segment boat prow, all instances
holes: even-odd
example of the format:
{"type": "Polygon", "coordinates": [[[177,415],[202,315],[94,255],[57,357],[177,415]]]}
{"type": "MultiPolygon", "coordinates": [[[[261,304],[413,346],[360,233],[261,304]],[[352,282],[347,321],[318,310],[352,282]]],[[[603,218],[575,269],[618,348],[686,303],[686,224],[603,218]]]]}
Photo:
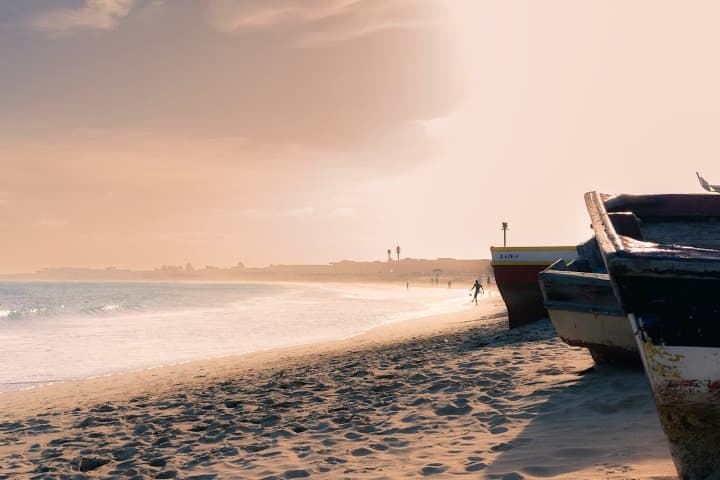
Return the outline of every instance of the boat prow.
{"type": "Polygon", "coordinates": [[[674,461],[681,479],[707,479],[720,477],[720,196],[711,194],[628,195],[607,196],[590,191],[585,198],[595,234],[616,295],[632,326],[646,373],[652,388],[662,426],[669,442],[674,461]]]}
{"type": "Polygon", "coordinates": [[[573,259],[577,254],[575,246],[523,246],[519,247],[491,247],[492,265],[497,285],[507,309],[510,329],[547,317],[542,295],[538,282],[538,274],[560,258],[573,259]]]}
{"type": "Polygon", "coordinates": [[[637,347],[629,321],[615,297],[610,280],[599,252],[596,242],[593,238],[577,247],[578,257],[572,261],[558,260],[538,275],[545,306],[558,336],[567,344],[587,348],[596,364],[614,364],[640,367],[641,363],[637,347]]]}

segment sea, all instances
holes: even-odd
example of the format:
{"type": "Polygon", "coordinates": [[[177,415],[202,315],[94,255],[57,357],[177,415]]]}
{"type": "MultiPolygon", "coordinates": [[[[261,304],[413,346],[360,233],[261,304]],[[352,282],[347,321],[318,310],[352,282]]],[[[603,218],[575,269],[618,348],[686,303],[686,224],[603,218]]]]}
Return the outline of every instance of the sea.
{"type": "Polygon", "coordinates": [[[454,289],[344,284],[262,283],[172,283],[0,282],[0,392],[34,387],[44,384],[83,379],[199,360],[348,338],[388,323],[471,308],[466,291],[454,289]]]}

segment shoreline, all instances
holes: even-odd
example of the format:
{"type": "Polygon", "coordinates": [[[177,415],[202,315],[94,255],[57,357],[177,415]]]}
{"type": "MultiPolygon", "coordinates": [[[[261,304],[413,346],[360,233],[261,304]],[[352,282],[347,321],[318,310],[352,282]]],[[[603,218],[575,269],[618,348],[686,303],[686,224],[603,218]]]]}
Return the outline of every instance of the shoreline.
{"type": "MultiPolygon", "coordinates": [[[[16,351],[17,356],[9,357],[0,387],[0,395],[15,391],[24,391],[45,386],[145,371],[161,367],[169,367],[230,356],[245,355],[278,349],[309,346],[313,344],[346,340],[378,326],[433,315],[443,314],[469,308],[469,300],[458,290],[426,290],[430,286],[414,287],[407,294],[405,285],[393,287],[381,284],[341,284],[290,282],[265,282],[269,287],[262,287],[260,283],[249,283],[252,291],[278,288],[291,293],[291,301],[302,301],[297,293],[299,287],[312,298],[347,297],[356,305],[365,295],[370,299],[387,297],[386,305],[367,314],[357,310],[360,321],[345,321],[342,328],[334,326],[331,318],[310,316],[309,320],[318,327],[303,332],[293,326],[299,323],[285,315],[278,324],[287,325],[272,331],[259,327],[262,335],[254,335],[252,318],[240,314],[238,323],[224,322],[228,325],[216,342],[208,341],[195,346],[190,336],[187,342],[155,344],[157,355],[145,345],[136,344],[137,355],[112,338],[112,332],[119,330],[126,320],[143,323],[145,315],[152,318],[151,326],[162,323],[162,316],[175,316],[204,335],[205,306],[191,308],[163,307],[151,307],[138,310],[126,307],[124,298],[107,298],[96,301],[97,305],[110,304],[119,311],[106,315],[104,305],[98,316],[104,322],[113,322],[119,326],[98,332],[82,310],[58,311],[72,322],[75,315],[87,324],[88,330],[80,329],[76,335],[83,339],[83,332],[89,332],[87,342],[68,338],[69,342],[48,340],[46,349],[39,348],[22,355],[22,343],[10,351],[16,351]],[[54,360],[46,351],[70,360],[66,366],[54,360]],[[102,355],[107,348],[119,352],[127,351],[122,355],[102,355]],[[33,362],[35,351],[40,362],[33,362]],[[254,343],[245,338],[256,338],[254,343]],[[148,354],[143,357],[143,347],[148,354]]],[[[235,310],[234,303],[223,300],[207,311],[235,310]]],[[[151,346],[153,338],[165,338],[166,331],[154,328],[154,335],[146,336],[146,344],[151,346]]],[[[35,334],[29,330],[24,330],[25,344],[29,345],[35,334]]],[[[22,321],[27,317],[34,318],[34,314],[24,315],[25,310],[16,306],[22,321]]],[[[170,292],[184,292],[182,285],[177,288],[167,283],[170,292]]],[[[242,283],[231,283],[222,288],[231,290],[242,283]]],[[[178,337],[167,331],[169,339],[178,337]]],[[[14,320],[8,316],[11,328],[14,320]]],[[[78,286],[68,288],[83,290],[78,286]]],[[[208,330],[210,339],[213,330],[208,330]]]]}
{"type": "Polygon", "coordinates": [[[259,370],[276,367],[288,362],[299,361],[311,361],[317,356],[330,355],[352,349],[370,348],[385,343],[401,342],[410,338],[431,336],[452,330],[461,324],[478,322],[489,315],[503,315],[504,307],[501,296],[485,296],[482,309],[488,308],[493,309],[488,313],[480,313],[481,308],[471,308],[467,310],[412,318],[385,323],[349,338],[269,349],[239,354],[184,362],[131,371],[114,373],[83,379],[41,384],[23,389],[0,392],[0,407],[5,415],[14,415],[8,411],[26,415],[39,408],[47,409],[62,408],[66,400],[73,398],[84,403],[107,400],[139,393],[138,391],[168,388],[198,376],[194,372],[207,372],[207,381],[212,381],[214,373],[230,369],[234,373],[244,370],[259,370]]]}
{"type": "Polygon", "coordinates": [[[250,479],[337,478],[388,479],[460,476],[493,480],[609,480],[677,480],[644,373],[594,367],[586,350],[567,346],[558,339],[547,319],[510,331],[500,295],[485,298],[479,307],[463,312],[386,324],[351,339],[191,363],[0,395],[0,479],[21,478],[237,478],[250,479]]]}

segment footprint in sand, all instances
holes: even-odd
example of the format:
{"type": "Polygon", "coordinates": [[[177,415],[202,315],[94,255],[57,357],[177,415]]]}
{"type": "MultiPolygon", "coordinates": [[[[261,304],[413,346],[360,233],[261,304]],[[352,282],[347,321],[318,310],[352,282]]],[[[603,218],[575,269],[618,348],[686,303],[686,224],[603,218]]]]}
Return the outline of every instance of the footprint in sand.
{"type": "Polygon", "coordinates": [[[289,470],[284,473],[284,477],[287,479],[306,478],[310,477],[310,473],[308,471],[304,470],[289,470]]]}
{"type": "Polygon", "coordinates": [[[347,463],[347,460],[335,457],[327,457],[324,461],[328,463],[334,465],[347,463]]]}
{"type": "Polygon", "coordinates": [[[472,407],[467,404],[462,405],[446,405],[442,407],[435,409],[435,414],[439,416],[465,415],[472,411],[472,407]]]}
{"type": "Polygon", "coordinates": [[[503,452],[512,449],[513,445],[509,443],[501,443],[491,447],[490,450],[494,452],[503,452]]]}
{"type": "Polygon", "coordinates": [[[423,476],[427,476],[439,474],[443,473],[449,468],[445,465],[440,463],[431,463],[422,468],[421,473],[423,476]]]}
{"type": "Polygon", "coordinates": [[[496,426],[498,427],[493,427],[489,429],[489,432],[494,435],[501,434],[506,432],[509,430],[505,427],[501,426],[496,426]]]}
{"type": "Polygon", "coordinates": [[[409,441],[403,440],[393,437],[387,437],[383,439],[388,445],[394,448],[402,448],[408,446],[410,442],[409,441]]]}
{"type": "Polygon", "coordinates": [[[362,441],[367,439],[367,437],[358,433],[354,432],[349,432],[344,435],[346,439],[354,441],[362,441]]]}
{"type": "Polygon", "coordinates": [[[351,451],[351,455],[356,456],[365,456],[373,454],[374,452],[364,447],[362,447],[351,451]]]}
{"type": "Polygon", "coordinates": [[[414,423],[426,420],[427,419],[425,416],[417,414],[410,414],[400,419],[401,422],[406,423],[414,423]]]}
{"type": "Polygon", "coordinates": [[[486,468],[488,466],[483,462],[475,462],[468,464],[464,469],[468,472],[474,472],[482,470],[486,468]]]}

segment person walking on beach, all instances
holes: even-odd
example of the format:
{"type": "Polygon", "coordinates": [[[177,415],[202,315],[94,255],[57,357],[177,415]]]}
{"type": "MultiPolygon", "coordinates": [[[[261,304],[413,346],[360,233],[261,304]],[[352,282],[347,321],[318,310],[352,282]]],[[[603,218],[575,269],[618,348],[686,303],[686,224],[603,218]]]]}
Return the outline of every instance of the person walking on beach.
{"type": "Polygon", "coordinates": [[[482,291],[484,295],[484,290],[482,286],[478,280],[476,279],[473,285],[470,290],[471,294],[474,289],[473,300],[477,306],[478,302],[477,298],[480,291],[482,291]]]}

